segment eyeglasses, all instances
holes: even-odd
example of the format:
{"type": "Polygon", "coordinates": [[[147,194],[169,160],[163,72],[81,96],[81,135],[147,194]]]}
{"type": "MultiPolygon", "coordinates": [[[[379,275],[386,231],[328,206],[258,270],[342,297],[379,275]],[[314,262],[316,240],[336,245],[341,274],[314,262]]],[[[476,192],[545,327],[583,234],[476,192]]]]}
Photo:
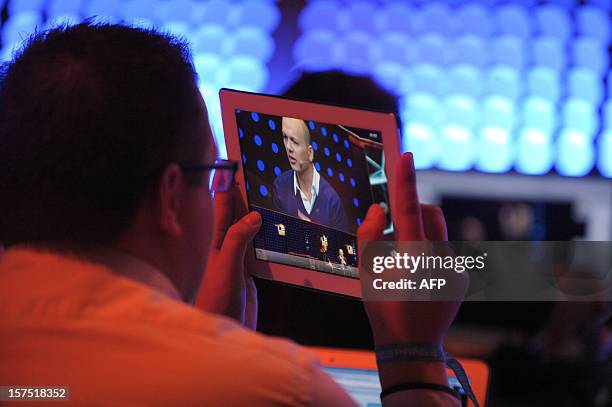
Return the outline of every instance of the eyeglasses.
{"type": "Polygon", "coordinates": [[[225,192],[229,190],[233,184],[234,176],[238,167],[238,163],[234,161],[221,159],[217,159],[214,164],[179,164],[179,166],[183,172],[190,172],[209,171],[208,183],[209,189],[212,193],[219,192],[225,192]]]}

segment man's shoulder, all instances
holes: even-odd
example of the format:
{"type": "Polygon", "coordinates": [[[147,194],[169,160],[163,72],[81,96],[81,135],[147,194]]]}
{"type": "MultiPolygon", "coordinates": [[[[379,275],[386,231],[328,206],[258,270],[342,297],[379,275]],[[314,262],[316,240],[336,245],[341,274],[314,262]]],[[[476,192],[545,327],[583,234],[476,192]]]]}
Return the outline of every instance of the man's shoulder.
{"type": "Polygon", "coordinates": [[[290,169],[282,173],[274,179],[274,184],[275,188],[279,189],[292,188],[293,186],[293,170],[290,169]]]}
{"type": "Polygon", "coordinates": [[[340,202],[340,198],[334,187],[322,176],[320,177],[319,194],[321,195],[325,195],[329,199],[340,202]]]}

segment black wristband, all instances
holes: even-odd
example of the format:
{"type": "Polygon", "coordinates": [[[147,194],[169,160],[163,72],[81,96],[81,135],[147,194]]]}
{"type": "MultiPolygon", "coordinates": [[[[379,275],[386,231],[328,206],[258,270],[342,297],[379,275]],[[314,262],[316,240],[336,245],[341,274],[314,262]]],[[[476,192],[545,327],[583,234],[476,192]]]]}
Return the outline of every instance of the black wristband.
{"type": "Polygon", "coordinates": [[[455,390],[447,386],[442,385],[438,384],[421,382],[408,382],[406,383],[401,383],[391,386],[387,388],[383,389],[380,395],[381,400],[390,394],[395,393],[400,391],[411,390],[433,390],[437,391],[444,392],[456,398],[461,402],[461,397],[459,393],[455,390]]]}

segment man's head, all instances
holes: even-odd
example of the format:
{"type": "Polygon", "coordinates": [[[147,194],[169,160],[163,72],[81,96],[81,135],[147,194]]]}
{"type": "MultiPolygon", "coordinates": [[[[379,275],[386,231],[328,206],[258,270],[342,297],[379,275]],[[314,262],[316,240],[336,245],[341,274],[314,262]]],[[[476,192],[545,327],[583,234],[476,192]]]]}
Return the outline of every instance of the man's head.
{"type": "Polygon", "coordinates": [[[289,162],[293,170],[300,173],[311,167],[314,159],[314,151],[311,144],[310,135],[307,125],[303,120],[293,118],[283,117],[282,124],[283,140],[289,162]]]}
{"type": "Polygon", "coordinates": [[[338,253],[340,257],[343,257],[344,255],[344,253],[342,249],[339,249],[338,253]]]}
{"type": "Polygon", "coordinates": [[[191,295],[189,286],[197,283],[206,257],[210,234],[200,228],[212,222],[212,202],[202,175],[184,175],[177,164],[193,164],[213,161],[216,154],[212,140],[204,103],[197,89],[191,57],[186,46],[173,38],[152,31],[117,25],[96,25],[86,22],[69,28],[61,27],[34,36],[12,62],[3,68],[0,88],[0,241],[10,244],[30,242],[115,246],[144,258],[166,272],[185,297],[191,295]],[[175,270],[171,271],[163,269],[176,259],[175,270]]]}

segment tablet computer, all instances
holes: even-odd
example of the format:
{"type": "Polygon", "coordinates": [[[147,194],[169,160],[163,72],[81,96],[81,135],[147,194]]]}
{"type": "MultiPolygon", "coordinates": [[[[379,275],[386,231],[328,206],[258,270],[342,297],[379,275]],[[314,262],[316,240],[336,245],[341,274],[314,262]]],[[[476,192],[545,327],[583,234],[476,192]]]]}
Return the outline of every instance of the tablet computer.
{"type": "MultiPolygon", "coordinates": [[[[369,351],[329,348],[311,347],[310,350],[317,354],[320,358],[323,369],[328,372],[331,376],[354,400],[359,406],[368,407],[381,406],[380,398],[381,386],[379,380],[374,352],[369,351]]],[[[475,359],[458,359],[466,372],[475,396],[481,407],[485,407],[486,403],[489,379],[489,367],[485,362],[475,359]]],[[[447,369],[449,380],[449,385],[459,392],[462,397],[462,407],[474,407],[473,403],[468,399],[459,382],[451,370],[447,369]]]]}
{"type": "Polygon", "coordinates": [[[246,254],[256,259],[255,276],[304,287],[356,297],[360,296],[356,231],[372,202],[382,205],[388,216],[387,234],[394,232],[391,220],[393,193],[388,186],[393,184],[393,168],[400,155],[397,123],[394,114],[335,106],[238,91],[222,89],[220,93],[222,115],[228,158],[240,162],[236,177],[245,206],[262,215],[262,227],[253,241],[253,250],[246,254]]]}

